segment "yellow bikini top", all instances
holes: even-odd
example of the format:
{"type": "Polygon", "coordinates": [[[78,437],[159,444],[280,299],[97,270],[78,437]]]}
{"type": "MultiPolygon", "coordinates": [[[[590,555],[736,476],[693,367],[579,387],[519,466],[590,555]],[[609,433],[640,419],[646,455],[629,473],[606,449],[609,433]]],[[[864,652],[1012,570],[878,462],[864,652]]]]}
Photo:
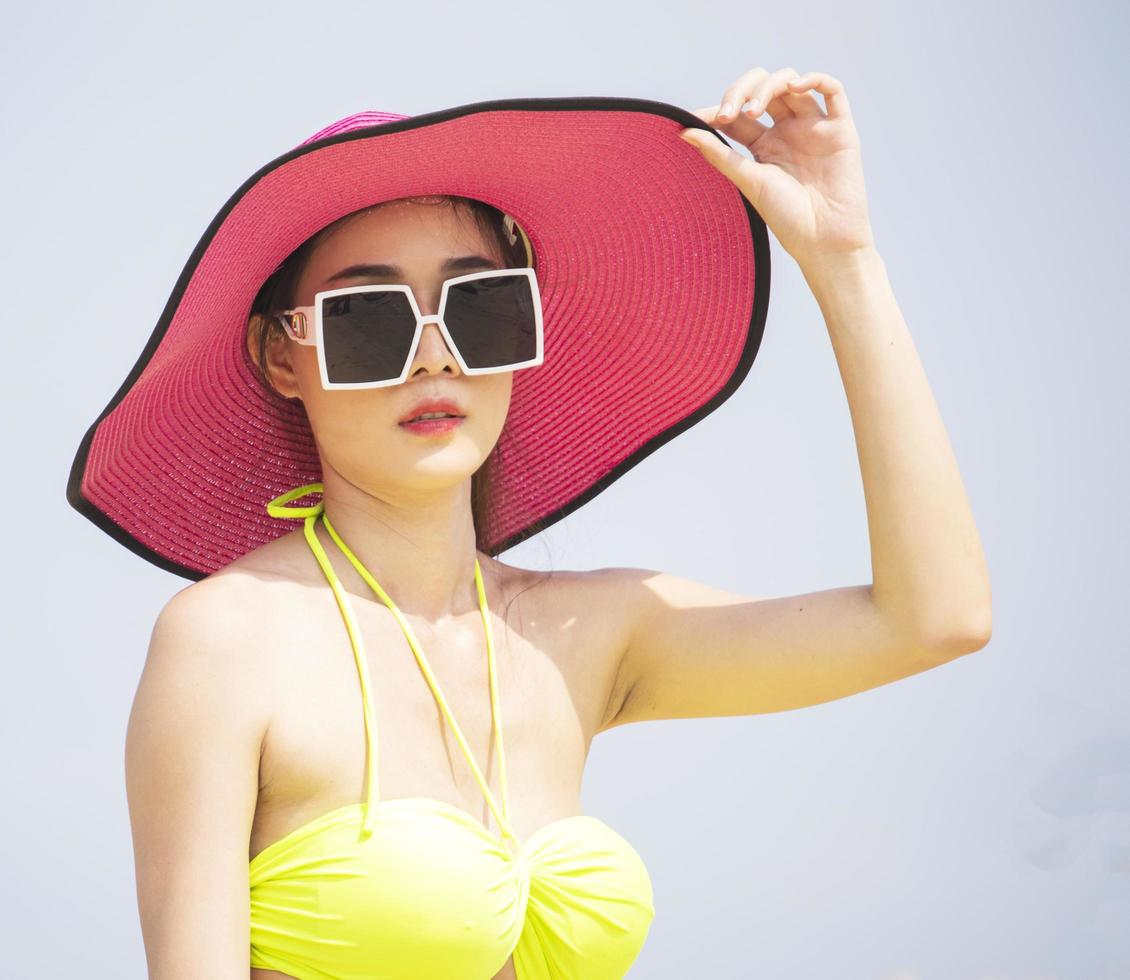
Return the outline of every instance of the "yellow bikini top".
{"type": "Polygon", "coordinates": [[[335,595],[352,644],[360,685],[367,743],[366,799],[325,813],[264,848],[250,862],[251,966],[279,971],[302,980],[490,980],[513,955],[517,980],[613,980],[624,976],[642,948],[654,916],[652,885],[642,859],[626,840],[605,823],[585,813],[554,821],[520,842],[511,827],[492,632],[480,569],[476,558],[475,582],[485,631],[493,729],[498,751],[502,806],[497,803],[456,722],[409,624],[383,589],[339,537],[319,502],[312,506],[283,506],[324,487],[311,483],[278,496],[266,506],[272,517],[305,518],[304,534],[335,595]],[[463,808],[427,796],[380,800],[377,785],[377,737],[367,664],[356,616],[314,530],[319,515],[334,542],[396,618],[502,833],[498,836],[463,808]]]}

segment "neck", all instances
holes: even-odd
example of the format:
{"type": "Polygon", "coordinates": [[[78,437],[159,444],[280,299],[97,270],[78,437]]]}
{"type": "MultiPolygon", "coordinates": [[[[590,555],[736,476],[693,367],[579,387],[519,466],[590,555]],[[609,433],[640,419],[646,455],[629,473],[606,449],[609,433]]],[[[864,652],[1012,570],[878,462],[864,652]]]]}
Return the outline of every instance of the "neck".
{"type": "MultiPolygon", "coordinates": [[[[477,554],[470,499],[470,479],[456,486],[416,491],[398,489],[395,495],[366,491],[325,466],[323,477],[325,513],[339,536],[404,614],[423,617],[435,624],[479,609],[474,579],[474,566],[477,554]]],[[[316,530],[344,586],[354,594],[381,601],[334,542],[319,520],[316,530]]],[[[485,582],[487,571],[484,561],[480,566],[485,582]]]]}

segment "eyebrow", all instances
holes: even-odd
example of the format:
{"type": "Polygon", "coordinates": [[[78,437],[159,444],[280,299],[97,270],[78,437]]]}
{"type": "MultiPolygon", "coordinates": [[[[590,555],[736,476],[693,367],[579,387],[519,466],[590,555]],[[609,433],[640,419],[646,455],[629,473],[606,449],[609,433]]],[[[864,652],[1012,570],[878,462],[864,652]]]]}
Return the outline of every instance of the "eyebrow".
{"type": "MultiPolygon", "coordinates": [[[[363,264],[350,265],[327,279],[327,283],[349,278],[365,278],[402,277],[404,272],[399,266],[388,264],[363,264]]],[[[481,255],[466,255],[446,260],[440,268],[443,273],[469,271],[484,268],[499,268],[498,263],[494,260],[481,255]]]]}

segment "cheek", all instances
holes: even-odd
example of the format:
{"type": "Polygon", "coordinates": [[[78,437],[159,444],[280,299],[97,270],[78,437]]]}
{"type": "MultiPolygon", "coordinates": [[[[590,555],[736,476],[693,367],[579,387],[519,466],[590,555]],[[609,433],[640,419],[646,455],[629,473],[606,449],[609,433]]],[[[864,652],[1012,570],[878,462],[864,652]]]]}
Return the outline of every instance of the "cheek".
{"type": "Polygon", "coordinates": [[[489,385],[485,386],[481,400],[484,414],[490,418],[492,426],[499,432],[504,426],[509,409],[512,394],[513,378],[513,372],[507,372],[496,375],[484,376],[482,380],[490,381],[489,385]]]}
{"type": "Polygon", "coordinates": [[[293,363],[307,417],[318,443],[325,448],[337,447],[338,451],[348,451],[351,446],[371,445],[374,437],[390,438],[391,427],[395,425],[393,388],[337,391],[323,388],[315,349],[311,347],[303,349],[303,356],[293,363]]]}
{"type": "Polygon", "coordinates": [[[322,387],[316,349],[314,346],[294,344],[291,361],[295,376],[299,386],[304,403],[308,405],[330,393],[325,391],[322,387]]]}
{"type": "Polygon", "coordinates": [[[307,408],[307,415],[323,465],[328,464],[335,470],[361,482],[380,482],[414,458],[410,453],[416,444],[406,440],[402,431],[398,428],[393,403],[383,396],[386,390],[379,389],[370,391],[322,391],[307,408]]]}
{"type": "Polygon", "coordinates": [[[509,411],[512,391],[512,372],[498,375],[487,375],[469,379],[473,384],[468,390],[468,403],[470,407],[469,425],[464,426],[465,435],[473,442],[484,457],[491,452],[505,426],[509,411]]]}

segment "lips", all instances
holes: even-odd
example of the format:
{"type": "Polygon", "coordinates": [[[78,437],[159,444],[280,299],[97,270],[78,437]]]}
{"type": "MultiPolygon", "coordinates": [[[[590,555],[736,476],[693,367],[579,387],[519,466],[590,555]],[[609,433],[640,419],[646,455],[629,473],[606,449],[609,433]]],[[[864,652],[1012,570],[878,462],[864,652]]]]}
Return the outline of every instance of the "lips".
{"type": "Polygon", "coordinates": [[[399,424],[404,424],[418,419],[421,415],[438,412],[457,417],[465,417],[465,413],[459,404],[454,399],[448,398],[433,398],[424,399],[413,404],[399,419],[399,424]]]}

